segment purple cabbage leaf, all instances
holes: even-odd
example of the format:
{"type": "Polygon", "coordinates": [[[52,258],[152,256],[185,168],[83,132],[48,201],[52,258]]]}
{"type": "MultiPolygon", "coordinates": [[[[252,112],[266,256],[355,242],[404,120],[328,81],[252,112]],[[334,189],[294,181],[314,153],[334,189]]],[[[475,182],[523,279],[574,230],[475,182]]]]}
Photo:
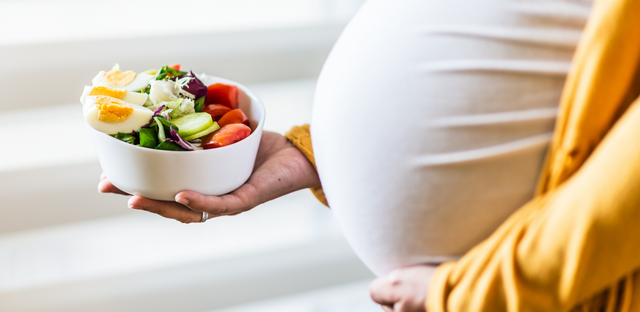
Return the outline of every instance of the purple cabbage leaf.
{"type": "Polygon", "coordinates": [[[180,137],[178,133],[174,128],[175,127],[170,127],[170,132],[171,138],[168,138],[164,141],[170,140],[178,145],[188,151],[193,151],[197,149],[202,149],[192,145],[192,144],[186,141],[181,137],[180,137]]]}
{"type": "Polygon", "coordinates": [[[151,127],[152,123],[154,123],[154,117],[158,116],[158,115],[162,116],[161,113],[165,107],[165,105],[163,105],[154,110],[154,111],[148,123],[142,126],[141,128],[147,128],[151,127]]]}
{"type": "Polygon", "coordinates": [[[207,95],[207,88],[197,77],[191,70],[187,75],[179,77],[179,79],[186,77],[190,78],[186,84],[186,85],[182,87],[182,90],[187,92],[185,95],[195,100],[202,97],[207,95]]]}

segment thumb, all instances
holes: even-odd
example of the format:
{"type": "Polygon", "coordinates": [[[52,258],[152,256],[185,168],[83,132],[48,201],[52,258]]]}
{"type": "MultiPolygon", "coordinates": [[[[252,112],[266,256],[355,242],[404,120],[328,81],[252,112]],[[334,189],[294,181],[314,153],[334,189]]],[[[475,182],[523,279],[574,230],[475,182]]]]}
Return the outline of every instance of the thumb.
{"type": "Polygon", "coordinates": [[[175,197],[176,202],[180,203],[195,211],[207,212],[211,217],[229,215],[234,215],[248,210],[254,207],[259,203],[256,193],[251,185],[245,184],[235,191],[229,194],[218,196],[208,196],[192,191],[183,191],[177,194],[175,197]]]}

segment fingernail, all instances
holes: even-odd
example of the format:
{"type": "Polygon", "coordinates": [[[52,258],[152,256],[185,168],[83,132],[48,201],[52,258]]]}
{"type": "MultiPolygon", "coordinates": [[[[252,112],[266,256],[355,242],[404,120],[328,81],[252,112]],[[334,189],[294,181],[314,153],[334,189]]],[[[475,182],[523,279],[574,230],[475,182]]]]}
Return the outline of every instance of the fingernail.
{"type": "Polygon", "coordinates": [[[176,200],[177,202],[186,206],[188,206],[189,202],[186,198],[182,197],[177,197],[176,200]]]}
{"type": "Polygon", "coordinates": [[[134,201],[135,203],[134,197],[133,197],[129,199],[127,204],[129,208],[139,210],[143,209],[142,208],[136,205],[134,205],[134,201]]]}

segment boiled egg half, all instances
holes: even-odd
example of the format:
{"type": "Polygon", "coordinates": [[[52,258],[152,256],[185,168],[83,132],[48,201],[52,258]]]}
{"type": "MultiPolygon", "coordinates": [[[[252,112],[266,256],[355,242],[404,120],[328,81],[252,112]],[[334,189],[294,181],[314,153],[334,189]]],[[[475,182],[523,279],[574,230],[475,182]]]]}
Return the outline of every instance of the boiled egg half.
{"type": "Polygon", "coordinates": [[[101,70],[96,77],[92,80],[93,86],[101,86],[119,90],[139,91],[147,87],[150,81],[154,79],[155,75],[143,74],[137,74],[132,71],[121,72],[117,67],[107,72],[101,70]]]}
{"type": "Polygon", "coordinates": [[[107,87],[99,86],[94,87],[92,86],[85,86],[85,87],[81,96],[80,101],[83,105],[83,112],[86,113],[86,109],[90,106],[86,102],[86,96],[96,96],[100,95],[113,97],[124,101],[131,104],[142,105],[147,101],[148,95],[144,93],[130,92],[126,90],[119,90],[107,87]]]}
{"type": "Polygon", "coordinates": [[[114,97],[101,95],[95,96],[87,96],[84,112],[85,121],[92,127],[97,130],[109,134],[117,134],[118,132],[129,133],[138,129],[149,122],[154,112],[140,105],[129,103],[114,97]]]}

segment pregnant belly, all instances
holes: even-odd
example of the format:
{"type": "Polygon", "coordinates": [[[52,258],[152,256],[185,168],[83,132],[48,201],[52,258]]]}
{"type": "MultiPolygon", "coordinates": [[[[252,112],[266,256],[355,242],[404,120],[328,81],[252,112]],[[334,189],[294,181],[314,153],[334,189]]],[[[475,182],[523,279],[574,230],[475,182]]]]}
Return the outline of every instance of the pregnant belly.
{"type": "Polygon", "coordinates": [[[589,12],[588,4],[556,2],[530,5],[526,1],[515,4],[497,1],[397,1],[369,0],[349,25],[330,54],[318,82],[313,114],[312,133],[316,162],[328,201],[348,241],[367,266],[378,276],[400,266],[455,259],[491,234],[513,211],[532,198],[538,173],[551,137],[560,94],[573,52],[589,12]]]}

